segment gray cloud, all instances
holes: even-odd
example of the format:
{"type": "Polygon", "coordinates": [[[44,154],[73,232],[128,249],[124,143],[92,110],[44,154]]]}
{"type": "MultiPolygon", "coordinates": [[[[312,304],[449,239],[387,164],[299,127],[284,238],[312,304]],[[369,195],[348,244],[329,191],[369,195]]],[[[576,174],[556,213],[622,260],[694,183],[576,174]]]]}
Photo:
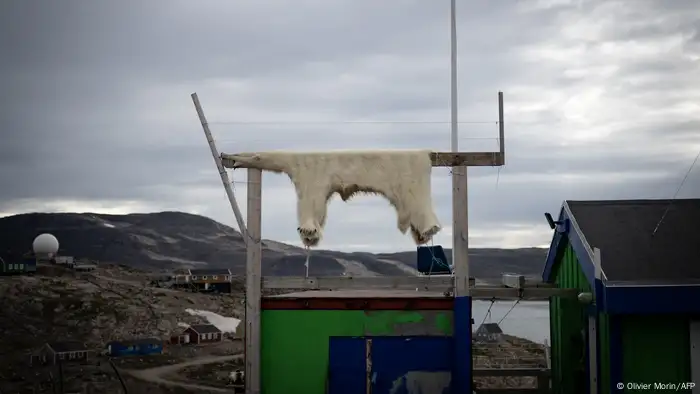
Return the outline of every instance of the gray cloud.
{"type": "MultiPolygon", "coordinates": [[[[449,34],[447,5],[414,0],[397,2],[300,0],[292,6],[279,0],[225,2],[221,1],[68,1],[6,2],[0,5],[1,84],[7,93],[0,108],[0,214],[40,210],[66,210],[118,212],[176,209],[203,214],[231,225],[234,221],[188,94],[198,91],[220,149],[227,152],[273,149],[398,148],[449,149],[449,34]]],[[[550,233],[542,218],[543,211],[557,211],[562,199],[670,198],[700,147],[700,81],[700,11],[693,0],[666,2],[638,0],[633,8],[621,1],[525,1],[515,3],[479,1],[459,5],[460,148],[473,151],[497,149],[497,90],[505,91],[507,164],[503,169],[470,168],[470,237],[474,246],[525,246],[548,244],[550,233]]],[[[353,250],[391,250],[412,248],[410,238],[397,233],[393,210],[381,199],[365,197],[347,204],[333,201],[323,247],[353,250]]],[[[295,197],[286,177],[265,174],[263,227],[266,237],[295,243],[295,197]]],[[[451,212],[449,170],[435,169],[433,185],[436,210],[446,229],[435,241],[450,245],[451,212]]],[[[697,197],[700,192],[700,177],[695,169],[678,196],[697,197]]],[[[231,175],[241,203],[245,209],[245,175],[238,171],[231,175]]]]}

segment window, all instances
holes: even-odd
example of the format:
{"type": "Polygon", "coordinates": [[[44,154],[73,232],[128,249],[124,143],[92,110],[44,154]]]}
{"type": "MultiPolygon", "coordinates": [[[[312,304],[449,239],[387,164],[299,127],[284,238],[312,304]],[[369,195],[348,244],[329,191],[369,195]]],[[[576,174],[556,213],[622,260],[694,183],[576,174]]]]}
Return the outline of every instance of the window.
{"type": "Polygon", "coordinates": [[[15,270],[15,265],[16,264],[13,263],[9,264],[10,270],[15,270]]]}
{"type": "Polygon", "coordinates": [[[201,277],[203,278],[201,279],[206,280],[207,278],[207,276],[205,275],[201,277]]]}
{"type": "Polygon", "coordinates": [[[192,280],[197,280],[197,276],[195,275],[193,275],[192,278],[192,280]]]}
{"type": "Polygon", "coordinates": [[[21,263],[19,264],[18,265],[20,270],[23,270],[24,269],[24,265],[25,264],[21,263]]]}
{"type": "Polygon", "coordinates": [[[75,358],[75,354],[73,353],[69,353],[69,359],[72,360],[75,358]]]}
{"type": "Polygon", "coordinates": [[[229,276],[227,274],[225,277],[225,280],[229,280],[229,276]]]}
{"type": "Polygon", "coordinates": [[[65,354],[63,353],[59,353],[58,358],[61,360],[65,359],[65,354]]]}
{"type": "Polygon", "coordinates": [[[212,278],[213,280],[217,280],[218,276],[217,275],[213,275],[212,278]]]}

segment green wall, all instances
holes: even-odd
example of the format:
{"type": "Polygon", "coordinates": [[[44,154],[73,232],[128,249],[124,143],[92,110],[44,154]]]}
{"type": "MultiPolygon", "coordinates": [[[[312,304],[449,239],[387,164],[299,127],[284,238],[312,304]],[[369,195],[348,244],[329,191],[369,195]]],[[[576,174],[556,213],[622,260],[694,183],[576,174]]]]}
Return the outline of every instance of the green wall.
{"type": "MultiPolygon", "coordinates": [[[[584,306],[574,298],[552,297],[550,301],[550,322],[552,354],[552,382],[553,392],[559,394],[568,394],[583,393],[587,379],[585,353],[586,344],[578,342],[581,335],[581,330],[588,330],[587,315],[584,306]],[[581,361],[582,351],[584,357],[581,361]]],[[[593,292],[581,267],[573,249],[568,242],[557,257],[554,269],[555,283],[559,288],[574,288],[581,292],[593,292]]],[[[599,368],[602,393],[609,393],[609,329],[607,316],[601,315],[598,320],[598,339],[600,344],[599,348],[603,359],[599,368]]]]}
{"type": "Polygon", "coordinates": [[[452,335],[452,311],[373,311],[351,310],[263,310],[261,318],[261,374],[262,394],[286,394],[293,393],[316,394],[325,394],[328,365],[329,337],[336,336],[345,336],[352,337],[375,336],[428,335],[444,336],[452,335]]]}
{"type": "MultiPolygon", "coordinates": [[[[670,383],[691,382],[689,319],[683,316],[655,316],[623,316],[621,323],[621,331],[623,353],[622,366],[622,377],[624,382],[652,383],[659,382],[670,383]]],[[[655,390],[651,388],[644,392],[668,392],[669,390],[655,390]]],[[[682,393],[690,393],[692,390],[678,390],[682,393]]]]}

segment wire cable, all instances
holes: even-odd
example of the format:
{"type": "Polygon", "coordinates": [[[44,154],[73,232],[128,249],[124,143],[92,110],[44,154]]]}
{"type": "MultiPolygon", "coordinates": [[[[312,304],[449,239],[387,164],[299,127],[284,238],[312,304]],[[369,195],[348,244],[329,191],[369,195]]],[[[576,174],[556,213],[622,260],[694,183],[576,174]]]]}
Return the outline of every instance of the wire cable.
{"type": "Polygon", "coordinates": [[[498,322],[497,324],[500,326],[500,325],[513,309],[519,304],[522,299],[521,298],[517,300],[506,313],[498,322]]]}
{"type": "Polygon", "coordinates": [[[699,150],[693,161],[675,192],[671,200],[667,206],[658,222],[655,227],[652,233],[652,237],[655,235],[670,209],[678,194],[684,185],[697,162],[700,157],[700,152],[699,150]]]}

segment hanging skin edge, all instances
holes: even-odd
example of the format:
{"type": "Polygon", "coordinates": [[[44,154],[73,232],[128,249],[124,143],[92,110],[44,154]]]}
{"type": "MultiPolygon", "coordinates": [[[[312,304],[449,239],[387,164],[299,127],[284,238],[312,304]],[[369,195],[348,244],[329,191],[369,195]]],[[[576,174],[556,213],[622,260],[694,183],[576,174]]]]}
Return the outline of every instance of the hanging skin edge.
{"type": "Polygon", "coordinates": [[[318,246],[326,220],[328,202],[335,193],[339,194],[342,200],[347,201],[357,194],[373,194],[380,195],[387,199],[397,212],[397,227],[404,235],[408,229],[417,245],[428,243],[441,227],[432,207],[431,182],[432,163],[430,150],[339,150],[322,152],[298,152],[276,151],[231,154],[226,157],[235,161],[233,168],[256,168],[261,170],[287,174],[295,187],[297,198],[298,231],[305,246],[318,246]]]}

